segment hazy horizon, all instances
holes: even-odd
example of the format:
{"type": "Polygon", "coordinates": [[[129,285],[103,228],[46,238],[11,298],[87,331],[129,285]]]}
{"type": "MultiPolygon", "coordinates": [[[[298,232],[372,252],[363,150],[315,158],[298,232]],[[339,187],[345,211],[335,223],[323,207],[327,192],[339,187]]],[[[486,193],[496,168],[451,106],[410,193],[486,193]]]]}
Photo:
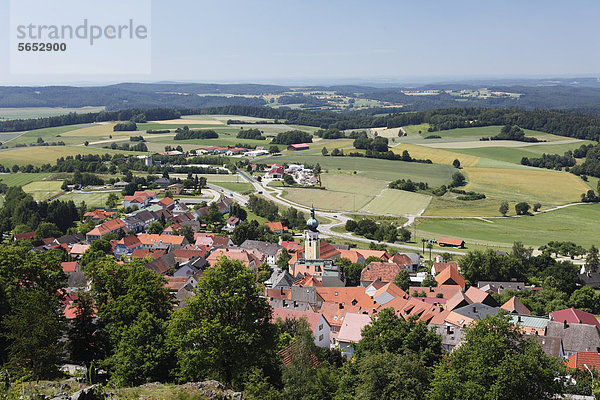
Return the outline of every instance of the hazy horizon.
{"type": "MultiPolygon", "coordinates": [[[[600,3],[586,0],[558,4],[536,0],[525,3],[511,0],[500,3],[461,1],[451,3],[430,1],[409,4],[388,0],[365,3],[356,1],[262,1],[250,3],[238,0],[219,3],[183,0],[175,5],[154,0],[151,4],[151,73],[119,75],[68,74],[9,74],[8,61],[0,64],[0,85],[98,85],[127,82],[263,83],[301,85],[373,82],[395,84],[422,84],[483,79],[528,79],[597,77],[600,73],[600,44],[592,39],[599,36],[600,26],[597,22],[600,3]]],[[[8,29],[0,32],[0,47],[6,55],[10,49],[8,29]]],[[[37,23],[54,23],[33,9],[28,18],[37,23]]],[[[8,1],[1,6],[0,21],[9,26],[8,1]]]]}

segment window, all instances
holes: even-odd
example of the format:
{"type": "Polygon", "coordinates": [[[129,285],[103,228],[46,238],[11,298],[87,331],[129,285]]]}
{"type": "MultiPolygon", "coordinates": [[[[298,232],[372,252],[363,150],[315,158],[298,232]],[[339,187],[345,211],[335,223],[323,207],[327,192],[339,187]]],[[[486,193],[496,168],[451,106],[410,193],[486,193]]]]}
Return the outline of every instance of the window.
{"type": "Polygon", "coordinates": [[[323,340],[323,336],[322,333],[319,337],[319,341],[322,341],[323,340]]]}
{"type": "Polygon", "coordinates": [[[323,324],[320,324],[318,329],[320,332],[323,328],[323,324]]]}

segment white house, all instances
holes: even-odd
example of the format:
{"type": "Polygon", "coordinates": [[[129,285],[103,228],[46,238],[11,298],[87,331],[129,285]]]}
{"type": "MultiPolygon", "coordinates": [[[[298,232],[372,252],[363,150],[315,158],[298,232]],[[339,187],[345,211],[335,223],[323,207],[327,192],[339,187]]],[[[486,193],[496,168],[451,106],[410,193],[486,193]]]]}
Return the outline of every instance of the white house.
{"type": "Polygon", "coordinates": [[[294,319],[298,320],[304,318],[308,323],[313,334],[314,340],[316,345],[323,348],[330,348],[330,333],[331,329],[324,317],[323,314],[310,311],[301,311],[282,308],[275,308],[274,307],[272,317],[273,322],[280,318],[283,322],[287,319],[294,319]]]}
{"type": "Polygon", "coordinates": [[[343,323],[338,334],[337,340],[339,348],[343,356],[347,358],[352,358],[354,351],[354,345],[360,341],[361,337],[361,332],[363,328],[371,323],[371,318],[369,315],[353,313],[346,313],[343,323]]]}

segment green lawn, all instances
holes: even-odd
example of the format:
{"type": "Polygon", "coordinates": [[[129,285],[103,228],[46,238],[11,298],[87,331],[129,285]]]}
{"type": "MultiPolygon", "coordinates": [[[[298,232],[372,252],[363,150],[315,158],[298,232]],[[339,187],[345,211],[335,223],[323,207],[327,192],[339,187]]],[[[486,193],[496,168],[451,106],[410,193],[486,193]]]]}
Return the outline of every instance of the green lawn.
{"type": "Polygon", "coordinates": [[[9,174],[4,174],[0,175],[0,181],[5,184],[9,186],[22,186],[26,185],[31,182],[35,181],[39,181],[43,180],[51,175],[51,173],[13,173],[9,174]]]}
{"type": "Polygon", "coordinates": [[[516,218],[508,218],[492,219],[492,223],[479,220],[465,219],[419,219],[417,230],[431,236],[446,236],[463,238],[466,242],[490,243],[509,247],[515,241],[519,241],[531,246],[540,246],[551,241],[572,241],[586,247],[597,244],[597,239],[600,232],[600,227],[597,222],[600,218],[600,204],[574,206],[533,216],[528,216],[516,218]]]}
{"type": "Polygon", "coordinates": [[[42,201],[47,199],[61,192],[62,191],[61,187],[63,182],[57,181],[34,181],[23,186],[23,190],[27,193],[31,194],[36,201],[42,201]]]}
{"type": "Polygon", "coordinates": [[[310,154],[291,154],[273,157],[262,158],[260,162],[267,163],[302,163],[314,166],[319,163],[324,171],[327,170],[334,172],[338,170],[352,172],[357,170],[357,176],[388,181],[404,178],[419,182],[422,181],[429,183],[430,186],[438,186],[449,183],[451,176],[455,169],[448,165],[425,164],[408,162],[364,158],[348,157],[335,157],[310,154]]]}
{"type": "MultiPolygon", "coordinates": [[[[36,166],[40,166],[48,163],[54,165],[59,157],[73,156],[80,154],[114,154],[118,153],[133,154],[133,152],[129,152],[80,146],[46,146],[44,147],[22,147],[0,151],[0,163],[9,167],[15,164],[22,166],[29,164],[36,166]]],[[[138,152],[134,154],[146,154],[138,152]]]]}
{"type": "Polygon", "coordinates": [[[220,186],[228,190],[240,193],[244,193],[249,192],[253,190],[253,186],[249,183],[245,182],[215,182],[215,186],[216,185],[220,186]]]}
{"type": "MultiPolygon", "coordinates": [[[[88,192],[84,193],[68,193],[58,198],[63,201],[72,200],[78,205],[85,201],[87,206],[96,207],[105,207],[107,201],[110,194],[109,192],[88,192]]],[[[119,197],[118,204],[121,200],[122,196],[120,190],[115,192],[110,192],[115,194],[119,197]]]]}
{"type": "Polygon", "coordinates": [[[385,189],[382,193],[378,195],[371,201],[360,209],[360,211],[378,214],[409,215],[414,215],[419,213],[426,209],[431,200],[431,196],[393,189],[385,189]]]}

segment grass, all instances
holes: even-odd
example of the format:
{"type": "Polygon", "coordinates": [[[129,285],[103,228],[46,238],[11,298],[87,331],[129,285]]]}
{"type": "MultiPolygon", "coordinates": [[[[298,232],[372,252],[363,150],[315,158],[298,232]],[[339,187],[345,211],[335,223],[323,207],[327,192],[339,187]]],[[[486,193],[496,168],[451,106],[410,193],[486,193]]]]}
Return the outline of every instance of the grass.
{"type": "Polygon", "coordinates": [[[468,166],[476,166],[480,159],[480,156],[465,154],[461,154],[462,152],[449,151],[445,150],[410,144],[399,144],[399,145],[392,147],[392,151],[397,154],[401,154],[404,150],[408,151],[411,157],[419,159],[429,159],[434,163],[451,165],[455,159],[458,159],[463,167],[468,166]]]}
{"type": "Polygon", "coordinates": [[[38,138],[42,138],[46,142],[53,142],[64,141],[66,144],[70,139],[62,137],[65,133],[93,126],[90,124],[82,124],[78,125],[63,126],[39,129],[28,131],[5,144],[8,146],[13,146],[17,144],[25,144],[36,143],[38,138]]]}
{"type": "MultiPolygon", "coordinates": [[[[54,165],[57,159],[61,157],[74,156],[78,154],[114,154],[118,153],[133,154],[133,152],[128,152],[79,146],[48,146],[44,147],[23,147],[4,150],[0,151],[0,163],[9,167],[15,164],[20,165],[24,165],[31,164],[35,166],[40,166],[49,163],[54,165]]],[[[135,154],[145,154],[139,152],[135,154]]]]}
{"type": "Polygon", "coordinates": [[[492,219],[493,223],[470,219],[422,219],[418,220],[417,230],[433,235],[459,237],[467,241],[484,244],[489,243],[509,247],[515,241],[520,241],[527,245],[534,246],[540,246],[552,241],[573,241],[585,247],[596,244],[600,229],[597,222],[600,217],[600,204],[589,204],[569,207],[536,215],[516,218],[508,218],[492,219]]]}
{"type": "Polygon", "coordinates": [[[224,188],[230,191],[241,193],[251,192],[253,190],[253,186],[249,183],[245,182],[215,182],[215,184],[224,188]]]}
{"type": "Polygon", "coordinates": [[[294,202],[307,206],[314,204],[315,208],[329,210],[336,210],[351,211],[358,210],[372,200],[373,196],[362,194],[357,194],[345,192],[339,192],[327,190],[313,189],[309,189],[287,188],[285,198],[294,202]]]}
{"type": "Polygon", "coordinates": [[[380,214],[407,215],[415,215],[425,211],[431,200],[431,196],[410,192],[392,189],[385,189],[370,202],[359,210],[359,211],[380,214]]]}
{"type": "Polygon", "coordinates": [[[22,186],[26,185],[31,182],[36,181],[44,180],[52,174],[50,173],[13,173],[9,174],[4,174],[0,175],[0,181],[8,186],[22,186]]]}
{"type": "Polygon", "coordinates": [[[79,205],[83,202],[85,202],[87,206],[96,207],[105,207],[108,196],[112,193],[116,194],[120,198],[116,203],[120,203],[122,196],[120,191],[110,192],[96,192],[74,193],[68,193],[58,198],[63,201],[73,200],[75,204],[79,205]]]}
{"type": "Polygon", "coordinates": [[[428,128],[431,126],[427,123],[423,123],[423,124],[412,125],[404,126],[403,129],[407,136],[416,135],[418,135],[420,130],[422,135],[427,136],[428,134],[428,128]]]}
{"type": "Polygon", "coordinates": [[[363,194],[371,196],[377,194],[387,187],[388,183],[387,181],[378,180],[356,175],[347,175],[333,174],[322,174],[321,177],[322,184],[330,191],[344,192],[349,193],[363,194]]]}
{"type": "Polygon", "coordinates": [[[61,187],[63,182],[57,181],[34,181],[23,186],[23,190],[27,193],[31,194],[36,201],[41,201],[45,200],[62,191],[61,187]]]}
{"type": "Polygon", "coordinates": [[[431,186],[439,186],[449,183],[452,173],[456,170],[452,167],[447,165],[426,164],[407,162],[365,158],[347,157],[325,157],[320,155],[298,154],[287,154],[282,156],[272,157],[268,157],[261,159],[261,163],[300,163],[315,166],[318,162],[324,170],[328,170],[332,172],[339,170],[349,172],[357,171],[357,176],[388,181],[404,178],[419,182],[420,181],[426,182],[431,186]]]}
{"type": "Polygon", "coordinates": [[[489,198],[473,201],[464,201],[458,200],[453,196],[448,194],[442,197],[433,196],[431,202],[423,215],[432,216],[496,216],[500,215],[498,210],[502,200],[489,198]]]}
{"type": "Polygon", "coordinates": [[[465,190],[485,193],[488,197],[518,201],[539,202],[543,204],[562,204],[579,201],[581,193],[587,191],[588,187],[581,179],[570,173],[539,169],[525,169],[521,170],[511,169],[489,168],[470,167],[464,169],[468,183],[465,190]]]}

